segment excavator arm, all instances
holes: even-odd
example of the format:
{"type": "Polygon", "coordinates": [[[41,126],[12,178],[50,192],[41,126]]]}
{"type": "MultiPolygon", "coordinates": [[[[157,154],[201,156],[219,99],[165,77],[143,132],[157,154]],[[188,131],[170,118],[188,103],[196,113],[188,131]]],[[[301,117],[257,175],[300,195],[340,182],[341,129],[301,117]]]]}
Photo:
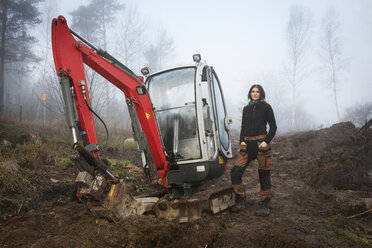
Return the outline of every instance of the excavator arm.
{"type": "Polygon", "coordinates": [[[151,175],[164,187],[169,187],[166,182],[166,176],[169,169],[168,162],[165,155],[164,150],[157,127],[152,105],[146,88],[142,80],[131,71],[107,53],[81,41],[74,38],[75,33],[69,29],[66,20],[62,15],[52,21],[52,43],[54,59],[57,74],[60,79],[66,109],[67,121],[72,131],[75,147],[78,142],[76,131],[79,131],[83,139],[85,148],[95,157],[99,155],[96,133],[92,113],[90,109],[91,104],[89,96],[89,92],[83,64],[87,65],[118,88],[124,93],[130,114],[131,115],[135,138],[139,143],[140,149],[144,151],[151,175]]]}

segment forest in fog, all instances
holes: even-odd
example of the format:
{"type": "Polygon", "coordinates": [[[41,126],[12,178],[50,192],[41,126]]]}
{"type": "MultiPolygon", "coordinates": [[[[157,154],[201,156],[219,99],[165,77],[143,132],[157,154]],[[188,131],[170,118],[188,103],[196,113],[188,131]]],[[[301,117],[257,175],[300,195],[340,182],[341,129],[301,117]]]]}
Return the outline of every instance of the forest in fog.
{"type": "MultiPolygon", "coordinates": [[[[239,6],[238,2],[220,1],[214,6],[214,0],[198,5],[198,1],[189,1],[196,13],[188,15],[190,21],[180,14],[178,19],[159,22],[156,13],[166,18],[167,1],[160,1],[156,7],[145,9],[146,4],[151,5],[151,1],[97,0],[74,1],[38,0],[1,0],[0,5],[0,110],[2,120],[31,121],[53,124],[64,119],[64,106],[58,78],[55,72],[51,43],[51,21],[59,15],[65,16],[71,29],[99,48],[107,51],[139,76],[140,69],[146,66],[153,72],[171,67],[192,63],[192,53],[184,56],[189,50],[201,54],[215,69],[221,81],[228,113],[232,117],[234,129],[240,130],[241,110],[247,103],[247,91],[253,83],[261,84],[265,89],[268,101],[273,107],[280,133],[292,132],[323,128],[342,121],[352,121],[358,128],[372,118],[372,101],[367,92],[372,92],[371,76],[372,49],[362,44],[372,44],[372,21],[371,17],[372,5],[368,1],[338,1],[309,1],[306,6],[300,1],[283,1],[282,15],[285,19],[274,16],[270,19],[245,20],[242,16],[238,22],[235,15],[230,16],[239,6]],[[342,15],[349,6],[343,6],[345,2],[354,6],[348,15],[342,15]],[[228,32],[229,28],[240,31],[233,36],[228,32]],[[262,46],[252,46],[249,40],[253,40],[262,46]],[[218,18],[208,12],[223,14],[218,18]],[[253,20],[257,30],[250,30],[253,20]],[[241,50],[240,43],[246,43],[245,50],[241,50]],[[357,30],[359,33],[349,33],[348,30],[357,30]],[[216,42],[211,42],[207,37],[212,37],[216,42]],[[271,29],[275,30],[268,39],[271,29]],[[230,39],[237,43],[227,43],[230,39]],[[172,22],[181,24],[171,26],[172,22]],[[313,2],[313,8],[307,6],[313,2]],[[355,19],[347,18],[355,15],[355,19]]],[[[130,121],[123,94],[94,71],[86,67],[86,77],[93,109],[112,127],[130,129],[130,121]]],[[[170,4],[168,17],[177,18],[176,12],[184,7],[170,4]]],[[[248,1],[250,9],[255,9],[255,1],[248,1]]],[[[262,4],[257,3],[257,11],[261,11],[262,4]]],[[[273,9],[267,8],[268,17],[273,9]]]]}

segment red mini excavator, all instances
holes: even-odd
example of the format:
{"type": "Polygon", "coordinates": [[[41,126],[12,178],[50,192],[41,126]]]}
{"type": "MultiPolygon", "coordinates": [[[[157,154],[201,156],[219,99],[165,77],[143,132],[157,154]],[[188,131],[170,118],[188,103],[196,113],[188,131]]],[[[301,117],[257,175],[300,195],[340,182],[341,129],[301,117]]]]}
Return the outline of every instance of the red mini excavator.
{"type": "Polygon", "coordinates": [[[73,135],[74,153],[70,158],[80,171],[76,179],[78,186],[78,197],[89,199],[88,207],[95,213],[105,214],[113,218],[124,218],[131,214],[141,214],[150,208],[154,208],[157,215],[172,219],[177,219],[182,222],[198,218],[205,207],[214,214],[235,204],[235,197],[230,188],[204,194],[199,190],[202,182],[218,177],[225,171],[227,159],[232,157],[229,129],[231,118],[227,117],[223,95],[219,80],[213,68],[201,61],[200,55],[193,55],[195,64],[170,69],[150,74],[146,67],[141,71],[146,80],[141,76],[137,76],[129,69],[105,51],[96,48],[69,28],[66,20],[62,15],[52,21],[52,41],[54,60],[57,74],[59,78],[65,104],[66,118],[73,135]],[[83,64],[87,65],[121,90],[124,94],[132,122],[134,136],[142,153],[143,166],[149,176],[169,192],[168,200],[155,198],[135,198],[130,195],[124,183],[109,172],[109,163],[99,157],[99,146],[97,140],[88,88],[83,64]]]}

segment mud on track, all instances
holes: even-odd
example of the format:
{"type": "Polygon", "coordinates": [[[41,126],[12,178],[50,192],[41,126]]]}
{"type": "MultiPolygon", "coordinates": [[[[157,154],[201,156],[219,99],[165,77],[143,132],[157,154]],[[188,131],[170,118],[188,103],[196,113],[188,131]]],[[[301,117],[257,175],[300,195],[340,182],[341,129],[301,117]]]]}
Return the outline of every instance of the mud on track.
{"type": "MultiPolygon", "coordinates": [[[[37,189],[31,205],[17,216],[10,217],[0,222],[0,247],[222,247],[372,247],[372,214],[368,213],[354,218],[345,218],[372,208],[372,134],[371,129],[356,137],[352,136],[357,130],[351,123],[340,123],[330,128],[275,138],[273,142],[273,165],[272,174],[273,194],[271,214],[268,218],[254,217],[253,213],[258,206],[259,190],[257,163],[253,162],[247,169],[243,179],[247,196],[246,210],[234,215],[228,211],[213,216],[204,213],[203,218],[192,223],[180,224],[156,218],[152,215],[134,216],[118,223],[96,218],[85,208],[84,204],[71,200],[72,185],[65,184],[66,178],[75,178],[76,170],[72,168],[65,169],[42,165],[35,170],[26,172],[26,176],[37,189]]],[[[207,188],[230,183],[230,170],[236,157],[229,161],[229,169],[222,177],[206,183],[207,188]]],[[[130,155],[134,163],[140,163],[137,156],[130,155]]],[[[235,141],[234,152],[238,149],[235,141]]]]}

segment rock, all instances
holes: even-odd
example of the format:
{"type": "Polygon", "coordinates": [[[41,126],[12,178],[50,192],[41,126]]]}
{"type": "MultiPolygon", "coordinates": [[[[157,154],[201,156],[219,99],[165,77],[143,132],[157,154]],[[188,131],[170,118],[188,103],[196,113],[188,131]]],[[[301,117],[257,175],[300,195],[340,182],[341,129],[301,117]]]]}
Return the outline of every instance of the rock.
{"type": "Polygon", "coordinates": [[[106,219],[98,218],[100,219],[96,219],[96,224],[101,226],[105,226],[109,225],[109,221],[106,219]]]}
{"type": "Polygon", "coordinates": [[[280,157],[280,153],[278,152],[274,152],[272,156],[275,157],[280,157]]]}
{"type": "Polygon", "coordinates": [[[371,209],[372,207],[372,198],[364,198],[364,202],[366,206],[366,209],[371,209]]]}
{"type": "Polygon", "coordinates": [[[2,138],[1,144],[7,147],[14,145],[9,141],[4,139],[3,139],[2,138]]]}
{"type": "Polygon", "coordinates": [[[59,181],[59,180],[52,178],[49,179],[53,182],[51,183],[58,183],[59,181]]]}
{"type": "Polygon", "coordinates": [[[36,210],[32,209],[28,211],[27,214],[28,215],[35,215],[35,211],[36,210]]]}
{"type": "Polygon", "coordinates": [[[105,151],[106,152],[110,154],[117,152],[118,152],[118,149],[116,148],[111,147],[107,147],[105,151]]]}
{"type": "MultiPolygon", "coordinates": [[[[372,169],[368,171],[365,176],[364,184],[369,187],[372,187],[372,169]]],[[[369,166],[371,169],[372,167],[371,165],[370,165],[369,166]]]]}
{"type": "Polygon", "coordinates": [[[135,142],[134,138],[127,138],[126,140],[125,138],[124,144],[132,143],[135,142]]]}
{"type": "Polygon", "coordinates": [[[33,134],[35,133],[28,133],[30,134],[21,135],[20,139],[20,143],[33,143],[35,144],[41,142],[41,137],[39,133],[33,134]]]}
{"type": "Polygon", "coordinates": [[[155,204],[159,201],[159,198],[157,197],[146,197],[144,198],[136,198],[134,199],[136,203],[136,208],[137,214],[142,214],[150,211],[154,208],[155,204]]]}

